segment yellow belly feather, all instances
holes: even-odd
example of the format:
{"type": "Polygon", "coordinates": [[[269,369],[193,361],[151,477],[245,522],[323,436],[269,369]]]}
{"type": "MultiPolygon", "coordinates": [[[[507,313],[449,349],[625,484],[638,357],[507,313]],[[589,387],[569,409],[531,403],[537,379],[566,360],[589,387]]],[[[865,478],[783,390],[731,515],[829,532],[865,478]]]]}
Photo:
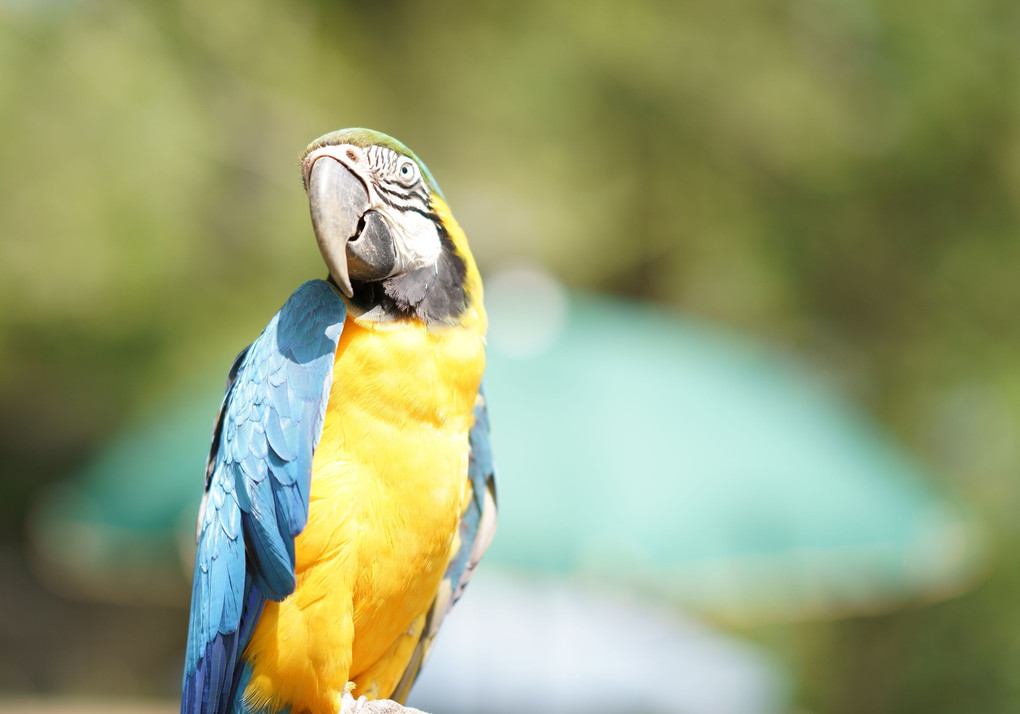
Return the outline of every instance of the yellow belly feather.
{"type": "Polygon", "coordinates": [[[244,656],[253,662],[253,675],[245,696],[254,704],[292,705],[292,713],[336,714],[347,681],[356,681],[355,696],[386,697],[392,692],[410,657],[426,614],[451,556],[459,520],[468,502],[468,433],[473,420],[473,406],[484,367],[483,341],[480,331],[460,327],[428,329],[414,322],[371,323],[348,317],[337,351],[332,388],[322,434],[314,459],[308,525],[296,541],[296,592],[281,603],[268,602],[244,656]]]}

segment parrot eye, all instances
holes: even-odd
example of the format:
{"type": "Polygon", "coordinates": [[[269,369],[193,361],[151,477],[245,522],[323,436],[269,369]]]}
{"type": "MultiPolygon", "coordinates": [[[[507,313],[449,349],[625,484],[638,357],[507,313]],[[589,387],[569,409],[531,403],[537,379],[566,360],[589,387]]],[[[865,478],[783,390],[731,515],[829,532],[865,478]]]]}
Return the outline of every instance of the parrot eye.
{"type": "Polygon", "coordinates": [[[403,159],[400,163],[397,169],[397,175],[400,182],[409,186],[417,182],[419,176],[418,169],[415,163],[409,159],[403,159]]]}

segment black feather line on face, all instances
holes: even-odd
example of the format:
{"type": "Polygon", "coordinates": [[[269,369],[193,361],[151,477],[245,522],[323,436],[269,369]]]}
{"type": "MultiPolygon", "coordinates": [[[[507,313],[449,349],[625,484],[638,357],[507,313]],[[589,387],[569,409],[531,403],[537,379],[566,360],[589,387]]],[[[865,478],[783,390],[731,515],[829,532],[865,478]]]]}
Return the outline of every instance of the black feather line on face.
{"type": "Polygon", "coordinates": [[[441,250],[440,256],[435,266],[429,266],[404,274],[391,277],[379,282],[355,283],[352,303],[366,311],[381,308],[386,315],[395,318],[414,318],[425,322],[430,325],[448,325],[456,323],[467,307],[465,288],[466,266],[438,217],[433,214],[429,216],[435,223],[440,236],[441,250]]]}
{"type": "Polygon", "coordinates": [[[400,194],[396,194],[410,201],[410,196],[418,197],[422,207],[415,205],[405,205],[396,202],[391,196],[395,194],[379,184],[375,185],[379,190],[378,195],[387,205],[397,210],[405,212],[414,212],[433,221],[437,226],[442,235],[446,235],[437,217],[426,209],[427,205],[417,194],[411,194],[407,196],[400,194]]]}

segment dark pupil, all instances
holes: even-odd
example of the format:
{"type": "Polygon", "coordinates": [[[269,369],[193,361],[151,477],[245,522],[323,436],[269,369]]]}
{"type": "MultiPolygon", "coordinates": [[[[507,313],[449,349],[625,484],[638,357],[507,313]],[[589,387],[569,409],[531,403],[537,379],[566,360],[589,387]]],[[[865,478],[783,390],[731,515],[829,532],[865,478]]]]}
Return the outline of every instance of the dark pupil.
{"type": "Polygon", "coordinates": [[[401,168],[401,173],[405,176],[409,175],[410,174],[410,170],[409,166],[406,165],[401,168]]]}

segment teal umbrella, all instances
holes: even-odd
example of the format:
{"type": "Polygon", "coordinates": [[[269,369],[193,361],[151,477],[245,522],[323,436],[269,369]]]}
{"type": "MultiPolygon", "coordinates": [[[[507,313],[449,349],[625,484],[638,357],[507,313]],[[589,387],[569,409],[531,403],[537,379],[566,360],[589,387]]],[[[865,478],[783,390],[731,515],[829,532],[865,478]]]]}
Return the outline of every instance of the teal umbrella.
{"type": "MultiPolygon", "coordinates": [[[[720,328],[638,304],[584,294],[566,294],[547,279],[532,273],[513,273],[490,281],[491,335],[486,383],[499,476],[500,527],[486,563],[524,571],[565,574],[601,583],[653,591],[687,607],[720,617],[766,619],[871,609],[919,595],[937,596],[960,588],[972,576],[980,555],[979,532],[967,511],[937,492],[913,459],[794,360],[720,328]]],[[[159,593],[161,597],[186,597],[180,562],[187,572],[204,457],[228,358],[200,387],[184,391],[114,440],[106,451],[41,504],[32,530],[37,553],[68,586],[94,593],[159,593]]]]}
{"type": "Polygon", "coordinates": [[[501,523],[491,559],[511,567],[580,574],[604,583],[638,584],[717,617],[768,619],[872,609],[918,594],[936,596],[957,590],[974,574],[981,550],[980,531],[968,511],[936,491],[918,463],[796,360],[718,327],[642,305],[588,295],[566,295],[538,274],[520,273],[492,286],[493,335],[487,385],[500,484],[501,523]]]}

